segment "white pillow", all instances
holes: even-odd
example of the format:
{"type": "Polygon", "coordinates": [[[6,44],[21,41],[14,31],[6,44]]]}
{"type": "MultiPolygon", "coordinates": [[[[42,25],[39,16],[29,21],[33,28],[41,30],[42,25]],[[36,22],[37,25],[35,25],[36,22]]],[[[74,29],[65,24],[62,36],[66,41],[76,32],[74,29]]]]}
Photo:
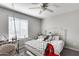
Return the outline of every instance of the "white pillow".
{"type": "Polygon", "coordinates": [[[43,41],[44,40],[44,36],[38,36],[38,39],[36,40],[43,41]]]}
{"type": "Polygon", "coordinates": [[[38,39],[45,38],[42,36],[38,36],[38,39]]]}
{"type": "Polygon", "coordinates": [[[43,41],[45,39],[42,38],[40,39],[36,39],[39,41],[43,41]]]}
{"type": "Polygon", "coordinates": [[[59,36],[53,36],[53,40],[59,40],[59,36]]]}

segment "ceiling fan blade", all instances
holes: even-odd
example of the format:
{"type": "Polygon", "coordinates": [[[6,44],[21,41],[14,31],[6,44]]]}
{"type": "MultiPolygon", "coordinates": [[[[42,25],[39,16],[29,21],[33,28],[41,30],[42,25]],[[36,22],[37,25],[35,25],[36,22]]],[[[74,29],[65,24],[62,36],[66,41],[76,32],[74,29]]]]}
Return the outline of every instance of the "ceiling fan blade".
{"type": "Polygon", "coordinates": [[[40,9],[40,7],[34,7],[32,8],[28,8],[31,9],[40,9]]]}
{"type": "Polygon", "coordinates": [[[55,3],[51,4],[53,3],[49,3],[48,6],[50,7],[54,6],[53,7],[59,8],[57,7],[63,7],[55,3]]]}
{"type": "Polygon", "coordinates": [[[35,4],[36,5],[40,3],[32,3],[30,4],[35,4]]]}
{"type": "Polygon", "coordinates": [[[52,12],[54,11],[52,10],[47,8],[46,10],[52,12]]]}

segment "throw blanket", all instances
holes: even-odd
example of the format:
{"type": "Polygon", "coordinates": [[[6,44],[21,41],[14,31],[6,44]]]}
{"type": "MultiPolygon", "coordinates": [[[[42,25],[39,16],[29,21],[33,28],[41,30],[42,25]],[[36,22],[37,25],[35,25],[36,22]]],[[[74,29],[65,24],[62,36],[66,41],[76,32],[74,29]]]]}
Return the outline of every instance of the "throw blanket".
{"type": "Polygon", "coordinates": [[[58,56],[58,55],[54,53],[54,48],[52,44],[48,43],[44,53],[44,56],[58,56]]]}

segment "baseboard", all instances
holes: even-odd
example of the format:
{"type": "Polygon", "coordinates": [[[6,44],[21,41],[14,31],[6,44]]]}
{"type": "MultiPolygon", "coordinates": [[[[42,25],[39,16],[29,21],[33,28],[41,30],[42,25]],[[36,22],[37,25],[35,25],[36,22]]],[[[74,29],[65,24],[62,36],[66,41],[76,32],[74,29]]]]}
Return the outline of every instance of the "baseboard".
{"type": "Polygon", "coordinates": [[[67,48],[75,51],[79,51],[79,49],[77,49],[70,47],[66,46],[65,48],[67,48]]]}

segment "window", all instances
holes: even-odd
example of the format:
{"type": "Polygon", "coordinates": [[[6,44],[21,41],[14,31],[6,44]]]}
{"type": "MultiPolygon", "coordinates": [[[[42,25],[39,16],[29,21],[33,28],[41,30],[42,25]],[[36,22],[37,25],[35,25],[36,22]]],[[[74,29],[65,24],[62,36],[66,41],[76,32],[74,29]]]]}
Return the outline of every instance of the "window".
{"type": "Polygon", "coordinates": [[[20,19],[21,18],[16,18],[14,19],[13,17],[9,17],[9,39],[11,39],[17,35],[17,38],[24,38],[28,37],[28,20],[20,19]]]}

